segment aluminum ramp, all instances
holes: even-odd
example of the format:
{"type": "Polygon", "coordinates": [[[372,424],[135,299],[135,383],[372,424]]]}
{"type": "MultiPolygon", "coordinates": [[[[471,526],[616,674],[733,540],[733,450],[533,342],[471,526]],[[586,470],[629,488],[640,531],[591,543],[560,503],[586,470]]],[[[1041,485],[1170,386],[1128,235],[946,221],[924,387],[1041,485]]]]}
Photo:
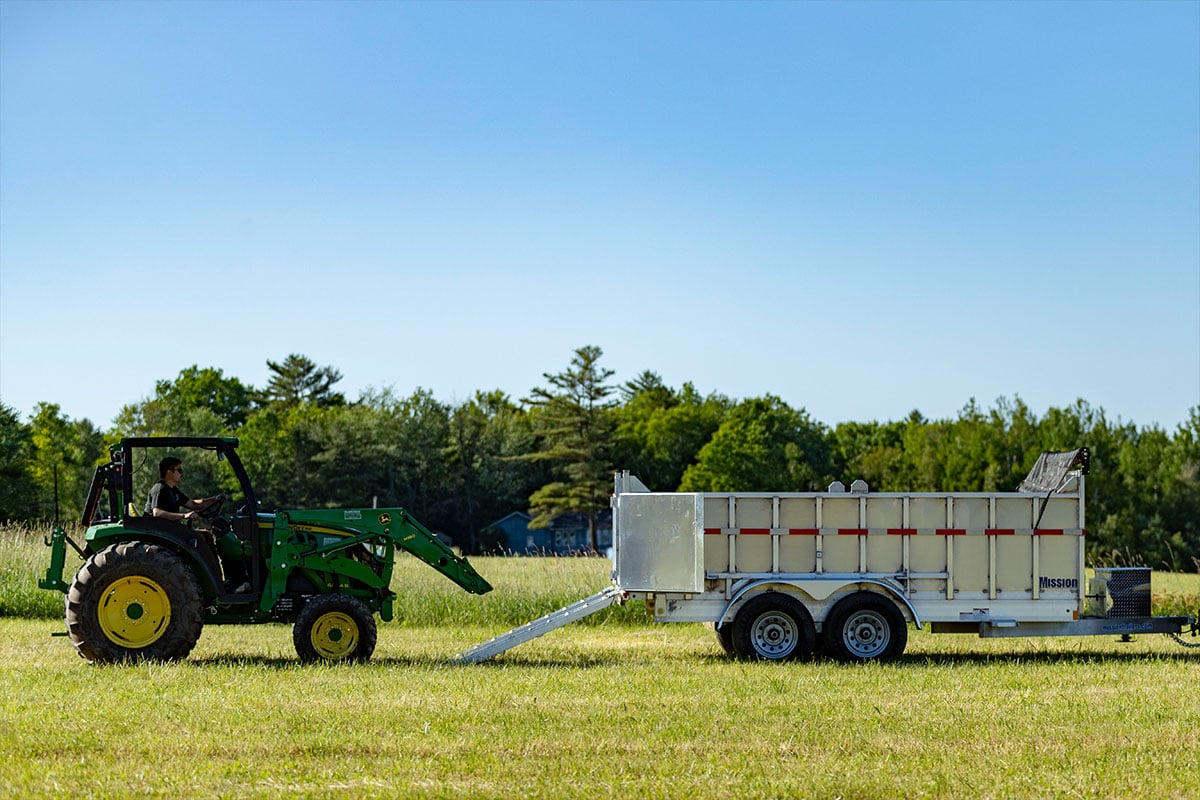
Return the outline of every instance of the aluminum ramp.
{"type": "Polygon", "coordinates": [[[618,586],[611,586],[598,593],[482,643],[458,655],[454,663],[476,663],[487,659],[611,606],[623,597],[624,593],[618,586]]]}

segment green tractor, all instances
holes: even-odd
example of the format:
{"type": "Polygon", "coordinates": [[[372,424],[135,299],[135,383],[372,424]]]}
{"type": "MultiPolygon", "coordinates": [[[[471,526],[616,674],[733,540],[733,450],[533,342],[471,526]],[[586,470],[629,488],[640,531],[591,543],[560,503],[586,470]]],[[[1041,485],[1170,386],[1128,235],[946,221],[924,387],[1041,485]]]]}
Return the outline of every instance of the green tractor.
{"type": "Polygon", "coordinates": [[[469,592],[482,595],[493,588],[464,559],[401,508],[379,508],[260,511],[254,489],[237,454],[237,439],[209,437],[126,438],[110,449],[110,461],[97,467],[82,514],[83,540],[79,544],[59,525],[47,540],[52,560],[40,588],[64,592],[67,633],[83,659],[100,663],[187,658],[206,624],[293,623],[293,642],[301,661],[365,661],[373,654],[377,635],[374,614],[391,621],[396,594],[389,589],[397,549],[409,552],[469,592]],[[207,481],[228,491],[198,513],[205,519],[184,522],[152,515],[141,505],[159,474],[159,458],[178,455],[207,481]],[[84,561],[69,585],[62,578],[68,544],[84,561]]]}

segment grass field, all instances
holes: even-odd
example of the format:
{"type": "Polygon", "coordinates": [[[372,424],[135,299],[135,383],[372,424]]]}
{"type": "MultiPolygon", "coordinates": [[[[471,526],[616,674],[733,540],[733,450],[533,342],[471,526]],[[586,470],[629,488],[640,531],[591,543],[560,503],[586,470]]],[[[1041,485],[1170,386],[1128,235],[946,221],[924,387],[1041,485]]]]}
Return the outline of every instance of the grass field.
{"type": "MultiPolygon", "coordinates": [[[[398,620],[381,626],[375,658],[366,665],[300,666],[283,625],[209,627],[187,662],[99,668],[85,664],[59,632],[61,599],[47,592],[53,618],[41,618],[37,599],[23,619],[6,609],[0,625],[0,797],[495,797],[581,798],[930,797],[1194,798],[1200,796],[1200,649],[1186,650],[1165,637],[995,640],[912,631],[906,656],[890,665],[744,663],[724,658],[711,632],[699,625],[653,625],[633,603],[535,640],[483,665],[454,666],[454,654],[500,631],[604,587],[609,564],[600,559],[475,559],[497,591],[483,597],[468,596],[424,566],[404,558],[397,572],[398,620]]],[[[28,605],[4,599],[42,568],[40,537],[0,531],[0,599],[8,610],[28,605]]],[[[1157,606],[1200,593],[1200,576],[1156,576],[1157,606]]]]}

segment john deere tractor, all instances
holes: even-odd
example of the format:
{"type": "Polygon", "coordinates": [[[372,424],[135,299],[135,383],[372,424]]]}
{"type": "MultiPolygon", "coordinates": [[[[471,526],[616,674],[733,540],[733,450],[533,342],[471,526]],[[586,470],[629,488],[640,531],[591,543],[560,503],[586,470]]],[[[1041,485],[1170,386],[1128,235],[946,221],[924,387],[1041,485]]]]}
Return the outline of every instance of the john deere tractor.
{"type": "Polygon", "coordinates": [[[412,554],[470,593],[484,594],[493,588],[464,559],[401,508],[374,508],[261,511],[252,485],[238,456],[235,438],[157,437],[127,438],[110,449],[110,460],[96,469],[80,522],[85,530],[79,543],[58,525],[47,540],[52,560],[40,588],[66,593],[65,614],[68,635],[82,657],[93,663],[183,659],[192,651],[205,625],[292,622],[294,644],[301,661],[363,661],[371,657],[377,640],[374,614],[391,621],[395,596],[390,586],[397,549],[412,554]],[[204,519],[188,524],[147,514],[143,504],[151,485],[159,479],[159,460],[167,455],[181,458],[190,470],[228,492],[201,512],[204,519]],[[62,578],[68,545],[84,560],[69,585],[62,578]]]}

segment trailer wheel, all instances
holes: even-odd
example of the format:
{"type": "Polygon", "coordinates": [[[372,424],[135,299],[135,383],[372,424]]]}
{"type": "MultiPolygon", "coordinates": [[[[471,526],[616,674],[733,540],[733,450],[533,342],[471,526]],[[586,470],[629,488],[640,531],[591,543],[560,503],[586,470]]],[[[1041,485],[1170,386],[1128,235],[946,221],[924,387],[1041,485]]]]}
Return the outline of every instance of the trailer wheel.
{"type": "Polygon", "coordinates": [[[730,621],[719,627],[714,623],[707,623],[713,630],[716,638],[719,644],[726,655],[732,656],[736,654],[733,645],[733,623],[730,621]]]}
{"type": "Polygon", "coordinates": [[[811,615],[801,602],[788,595],[776,592],[769,592],[750,599],[738,613],[733,622],[731,635],[733,651],[741,658],[768,660],[789,660],[808,659],[812,654],[816,638],[815,626],[811,615]]]}
{"type": "Polygon", "coordinates": [[[889,661],[898,657],[905,649],[908,633],[906,620],[895,604],[882,595],[871,592],[859,592],[842,599],[830,612],[823,629],[824,648],[828,655],[837,660],[846,662],[865,661],[889,661]]]}
{"type": "Polygon", "coordinates": [[[122,542],[110,546],[93,555],[78,572],[68,592],[65,607],[65,618],[70,639],[81,656],[90,662],[103,663],[149,660],[167,661],[185,658],[195,646],[203,627],[201,591],[195,576],[177,555],[162,547],[140,542],[122,542]]]}
{"type": "Polygon", "coordinates": [[[367,661],[373,653],[377,639],[377,627],[372,613],[362,601],[345,594],[329,594],[316,597],[307,603],[298,615],[293,630],[293,642],[298,655],[303,662],[327,661],[367,661]]]}

